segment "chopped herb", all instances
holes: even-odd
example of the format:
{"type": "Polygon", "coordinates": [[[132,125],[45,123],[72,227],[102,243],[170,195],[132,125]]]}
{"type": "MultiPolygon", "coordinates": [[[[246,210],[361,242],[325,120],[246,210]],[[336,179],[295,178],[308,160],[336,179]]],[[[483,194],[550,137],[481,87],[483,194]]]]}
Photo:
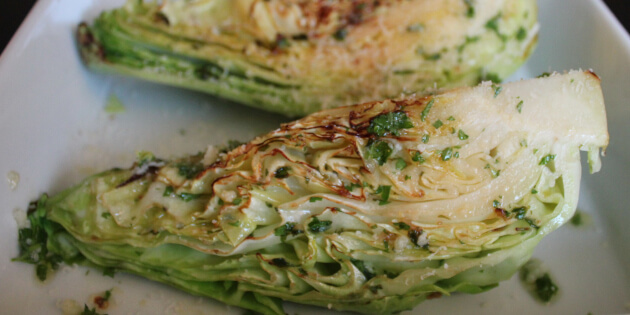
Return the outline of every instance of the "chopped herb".
{"type": "Polygon", "coordinates": [[[164,191],[163,196],[169,196],[174,193],[174,188],[171,186],[167,186],[164,191]]]}
{"type": "Polygon", "coordinates": [[[493,207],[496,208],[500,208],[500,201],[496,200],[493,200],[493,207]]]}
{"type": "Polygon", "coordinates": [[[458,151],[456,151],[453,156],[456,158],[459,158],[460,156],[458,151]]]}
{"type": "Polygon", "coordinates": [[[346,190],[350,191],[350,192],[354,190],[354,188],[358,188],[362,187],[361,184],[350,183],[350,184],[343,187],[347,189],[346,190]]]}
{"type": "Polygon", "coordinates": [[[450,121],[455,121],[455,118],[453,116],[449,116],[447,120],[450,121]]]}
{"type": "Polygon", "coordinates": [[[524,27],[520,27],[516,34],[516,38],[519,42],[520,41],[524,40],[527,36],[527,31],[524,27]]]}
{"type": "Polygon", "coordinates": [[[428,134],[424,134],[422,137],[421,141],[426,144],[427,143],[429,142],[430,135],[428,134]]]}
{"type": "Polygon", "coordinates": [[[532,194],[536,194],[539,192],[535,189],[532,189],[531,192],[532,194]]]}
{"type": "Polygon", "coordinates": [[[499,170],[491,169],[491,174],[493,178],[495,178],[499,176],[501,171],[502,170],[499,170]]]}
{"type": "Polygon", "coordinates": [[[528,146],[527,141],[528,140],[524,139],[520,141],[520,146],[522,147],[526,147],[528,146]]]}
{"type": "Polygon", "coordinates": [[[85,304],[84,303],[84,308],[82,312],[78,315],[100,315],[100,314],[96,312],[96,307],[95,307],[91,309],[85,304]]]}
{"type": "Polygon", "coordinates": [[[552,280],[548,273],[545,273],[543,276],[536,279],[535,282],[537,296],[544,302],[549,302],[553,296],[557,294],[558,288],[552,280]]]}
{"type": "Polygon", "coordinates": [[[333,37],[338,41],[344,41],[348,34],[348,30],[345,28],[339,28],[333,35],[333,37]]]}
{"type": "Polygon", "coordinates": [[[421,113],[421,121],[425,121],[427,116],[429,113],[434,103],[434,99],[431,99],[427,104],[421,113]]]}
{"type": "Polygon", "coordinates": [[[469,137],[464,131],[460,129],[458,132],[458,138],[461,140],[465,140],[469,138],[469,137]]]}
{"type": "Polygon", "coordinates": [[[278,34],[276,38],[275,46],[277,49],[284,50],[290,47],[291,45],[291,44],[288,39],[280,34],[278,34]]]}
{"type": "Polygon", "coordinates": [[[405,175],[404,180],[406,181],[412,178],[410,177],[412,176],[407,175],[405,175]]]}
{"type": "Polygon", "coordinates": [[[433,124],[433,126],[437,129],[439,129],[443,124],[443,122],[442,121],[438,119],[439,120],[436,120],[433,124]]]}
{"type": "Polygon", "coordinates": [[[201,194],[200,194],[182,193],[178,195],[183,201],[188,202],[192,200],[200,198],[203,195],[201,194]]]}
{"type": "Polygon", "coordinates": [[[314,202],[323,200],[323,198],[321,197],[310,197],[309,200],[309,202],[314,202]]]}
{"type": "Polygon", "coordinates": [[[323,232],[329,229],[332,223],[332,221],[320,221],[317,217],[313,217],[312,221],[308,224],[308,227],[310,231],[315,233],[322,232],[323,232]]]}
{"type": "Polygon", "coordinates": [[[546,165],[551,161],[555,159],[556,155],[553,155],[549,154],[544,157],[543,157],[539,163],[539,165],[546,165]]]}
{"type": "Polygon", "coordinates": [[[494,83],[501,83],[502,79],[495,73],[486,73],[482,78],[483,81],[491,81],[494,83]]]}
{"type": "Polygon", "coordinates": [[[464,0],[464,2],[467,8],[466,13],[466,17],[471,18],[473,18],[475,15],[475,8],[473,2],[473,0],[464,0]]]}
{"type": "Polygon", "coordinates": [[[410,230],[411,227],[407,224],[404,222],[396,222],[392,224],[398,229],[405,230],[410,230]]]}
{"type": "Polygon", "coordinates": [[[242,202],[242,198],[235,198],[234,200],[233,198],[232,204],[234,205],[238,205],[242,202]]]}
{"type": "Polygon", "coordinates": [[[223,200],[219,198],[217,204],[220,206],[224,205],[224,201],[223,200]]]}
{"type": "Polygon", "coordinates": [[[541,78],[548,77],[552,74],[548,72],[544,72],[540,75],[536,77],[539,78],[541,78]]]}
{"type": "Polygon", "coordinates": [[[289,167],[281,167],[275,170],[277,171],[274,172],[274,176],[279,179],[281,179],[285,178],[289,176],[289,171],[292,169],[289,167]]]}
{"type": "Polygon", "coordinates": [[[495,31],[498,35],[499,33],[499,21],[501,17],[501,13],[499,13],[489,20],[487,22],[485,25],[486,28],[495,31]]]}
{"type": "Polygon", "coordinates": [[[524,207],[521,207],[513,209],[512,210],[511,212],[515,214],[515,218],[519,220],[520,220],[524,219],[527,211],[528,210],[524,207]]]}
{"type": "Polygon", "coordinates": [[[431,61],[435,61],[441,59],[441,53],[436,53],[432,54],[425,54],[423,55],[425,59],[431,61]]]}
{"type": "Polygon", "coordinates": [[[291,265],[283,258],[273,258],[272,260],[271,258],[270,264],[281,268],[288,267],[291,265]]]}
{"type": "Polygon", "coordinates": [[[354,259],[350,259],[351,263],[357,267],[363,274],[366,278],[366,280],[368,280],[374,277],[375,275],[372,271],[368,269],[363,261],[354,259]]]}
{"type": "Polygon", "coordinates": [[[495,98],[500,94],[503,89],[503,87],[502,86],[493,84],[492,87],[494,90],[494,98],[495,98]]]}
{"type": "Polygon", "coordinates": [[[289,234],[294,234],[294,228],[297,224],[294,222],[288,222],[283,225],[279,227],[274,230],[274,235],[277,236],[285,237],[289,234]]]}
{"type": "Polygon", "coordinates": [[[101,215],[102,218],[107,219],[111,218],[111,214],[108,212],[103,212],[101,215]]]}
{"type": "Polygon", "coordinates": [[[414,23],[416,24],[412,24],[407,27],[407,31],[410,32],[419,32],[423,30],[424,30],[424,25],[420,23],[414,23]]]}
{"type": "Polygon", "coordinates": [[[178,169],[178,173],[179,175],[184,177],[187,179],[191,179],[195,178],[198,174],[204,170],[204,168],[203,164],[199,163],[191,164],[182,163],[175,165],[178,169]]]}
{"type": "MultiPolygon", "coordinates": [[[[408,236],[414,245],[419,246],[421,245],[418,243],[419,238],[423,232],[422,230],[412,229],[408,231],[408,236]]],[[[428,245],[424,245],[423,247],[427,246],[428,245]]]]}
{"type": "Polygon", "coordinates": [[[240,221],[236,220],[238,221],[229,222],[228,224],[232,226],[239,227],[240,225],[240,221]]]}
{"type": "Polygon", "coordinates": [[[400,158],[398,158],[396,162],[396,169],[398,170],[402,170],[407,167],[407,164],[404,159],[400,158]]]}
{"type": "Polygon", "coordinates": [[[412,161],[417,162],[421,164],[425,162],[425,160],[424,158],[419,151],[415,151],[412,155],[412,161]]]}
{"type": "Polygon", "coordinates": [[[522,107],[524,102],[522,99],[516,106],[516,108],[519,114],[520,113],[522,112],[522,107]]]}
{"type": "Polygon", "coordinates": [[[111,267],[107,267],[103,269],[103,276],[107,276],[113,278],[114,278],[116,270],[115,268],[111,267]]]}
{"type": "Polygon", "coordinates": [[[389,201],[388,201],[390,193],[391,187],[390,185],[382,185],[384,186],[379,186],[375,192],[377,194],[381,194],[381,198],[379,202],[379,205],[384,205],[389,203],[389,201]]]}
{"type": "Polygon", "coordinates": [[[383,165],[386,161],[388,157],[392,154],[393,150],[387,142],[378,140],[373,141],[371,138],[368,143],[367,148],[366,157],[374,159],[378,162],[379,165],[383,165]]]}
{"type": "Polygon", "coordinates": [[[377,116],[370,121],[370,124],[367,130],[369,134],[374,134],[380,137],[392,134],[396,136],[400,136],[400,129],[407,129],[415,127],[412,122],[409,118],[405,112],[389,112],[391,113],[384,114],[377,116]]]}
{"type": "Polygon", "coordinates": [[[441,152],[441,158],[443,161],[447,161],[451,159],[453,155],[453,148],[451,147],[449,147],[447,148],[441,152]]]}

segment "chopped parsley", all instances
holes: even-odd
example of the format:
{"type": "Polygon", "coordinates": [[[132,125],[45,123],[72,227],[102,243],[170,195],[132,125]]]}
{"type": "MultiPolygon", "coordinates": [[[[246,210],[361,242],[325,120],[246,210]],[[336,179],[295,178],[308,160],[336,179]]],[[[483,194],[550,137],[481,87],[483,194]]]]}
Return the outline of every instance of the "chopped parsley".
{"type": "Polygon", "coordinates": [[[382,185],[384,186],[379,186],[375,192],[376,194],[380,194],[381,196],[381,198],[379,202],[379,205],[384,205],[389,203],[389,201],[388,201],[391,189],[391,186],[389,185],[382,185]]]}
{"type": "Polygon", "coordinates": [[[429,134],[424,134],[421,139],[422,142],[426,144],[427,143],[429,142],[430,136],[429,134]]]}
{"type": "Polygon", "coordinates": [[[458,138],[461,140],[465,140],[469,138],[469,137],[464,131],[460,129],[458,132],[458,138]]]}
{"type": "Polygon", "coordinates": [[[410,177],[412,176],[407,175],[405,175],[404,180],[406,181],[412,178],[410,177]]]}
{"type": "Polygon", "coordinates": [[[495,73],[486,73],[482,78],[483,81],[491,81],[494,83],[501,83],[502,79],[495,73]]]}
{"type": "Polygon", "coordinates": [[[493,207],[496,208],[500,208],[500,201],[496,200],[493,200],[493,207]]]}
{"type": "Polygon", "coordinates": [[[178,168],[178,174],[183,177],[187,179],[191,179],[195,178],[198,174],[204,170],[204,168],[203,164],[199,163],[193,163],[195,164],[187,163],[180,163],[175,166],[178,168]]]}
{"type": "Polygon", "coordinates": [[[546,165],[550,162],[555,159],[556,155],[553,155],[549,154],[544,157],[543,157],[539,163],[539,165],[546,165]]]}
{"type": "Polygon", "coordinates": [[[492,87],[494,90],[494,98],[495,98],[502,92],[503,88],[503,87],[499,85],[493,84],[492,87]]]}
{"type": "Polygon", "coordinates": [[[549,302],[554,295],[558,292],[558,288],[556,284],[552,280],[549,274],[545,273],[543,276],[536,279],[535,282],[537,296],[544,302],[549,302]]]}
{"type": "Polygon", "coordinates": [[[333,35],[334,39],[335,39],[338,41],[344,41],[348,34],[348,32],[347,28],[344,27],[337,30],[333,35]]]}
{"type": "Polygon", "coordinates": [[[321,197],[311,197],[309,198],[309,202],[312,202],[310,203],[323,200],[323,198],[321,197]]]}
{"type": "Polygon", "coordinates": [[[441,158],[443,161],[447,161],[451,159],[453,156],[453,148],[451,147],[449,147],[447,148],[441,152],[441,158]]]}
{"type": "Polygon", "coordinates": [[[520,113],[522,112],[522,107],[524,102],[522,99],[516,106],[516,108],[519,114],[520,113]]]}
{"type": "Polygon", "coordinates": [[[425,160],[424,158],[419,151],[415,151],[412,155],[412,161],[417,162],[421,164],[425,162],[425,160]]]}
{"type": "Polygon", "coordinates": [[[359,188],[363,186],[361,184],[351,183],[349,184],[344,186],[345,189],[351,192],[352,190],[353,192],[354,188],[359,188]]]}
{"type": "Polygon", "coordinates": [[[376,135],[380,137],[385,136],[392,134],[396,136],[400,136],[400,129],[407,129],[415,127],[412,122],[409,118],[405,112],[389,112],[391,113],[384,114],[377,116],[371,120],[368,129],[367,128],[368,133],[376,135]]]}
{"type": "Polygon", "coordinates": [[[174,188],[171,186],[167,186],[164,191],[163,196],[165,197],[169,196],[174,193],[174,188]]]}
{"type": "Polygon", "coordinates": [[[279,179],[281,179],[285,178],[289,176],[289,171],[292,169],[289,167],[281,167],[275,170],[277,171],[274,172],[274,176],[279,179]]]}
{"type": "Polygon", "coordinates": [[[238,221],[229,222],[228,224],[235,227],[239,227],[240,225],[240,221],[236,220],[238,221]]]}
{"type": "Polygon", "coordinates": [[[453,116],[449,116],[447,120],[450,121],[455,121],[455,118],[453,116]]]}
{"type": "Polygon", "coordinates": [[[427,116],[429,113],[434,103],[434,99],[431,99],[427,104],[421,113],[421,121],[425,121],[427,116]]]}
{"type": "Polygon", "coordinates": [[[111,218],[111,214],[108,212],[103,212],[101,215],[102,218],[107,219],[111,218]]]}
{"type": "Polygon", "coordinates": [[[234,200],[233,198],[232,204],[234,205],[238,205],[242,202],[242,198],[235,198],[234,200]]]}
{"type": "Polygon", "coordinates": [[[376,275],[368,268],[367,267],[363,261],[354,259],[350,259],[351,263],[357,267],[366,278],[366,280],[368,280],[374,277],[376,275]]]}
{"type": "Polygon", "coordinates": [[[388,157],[392,154],[393,150],[387,142],[379,140],[374,140],[370,139],[369,143],[368,141],[366,156],[368,158],[375,159],[379,165],[383,165],[386,161],[388,157]]]}
{"type": "Polygon", "coordinates": [[[433,126],[437,129],[439,129],[443,124],[443,122],[442,121],[438,119],[439,120],[436,120],[433,124],[433,126]]]}
{"type": "Polygon", "coordinates": [[[288,222],[283,225],[279,227],[274,230],[274,235],[282,237],[284,239],[288,234],[292,234],[293,235],[297,234],[294,228],[295,228],[296,224],[295,222],[288,222]]]}
{"type": "Polygon", "coordinates": [[[308,227],[310,231],[315,233],[322,232],[323,232],[329,229],[332,223],[332,221],[320,221],[317,217],[313,217],[312,221],[308,224],[308,227]]]}
{"type": "Polygon", "coordinates": [[[520,41],[524,40],[527,36],[527,31],[524,27],[520,27],[516,34],[516,38],[519,42],[520,41]]]}
{"type": "Polygon", "coordinates": [[[183,201],[188,202],[192,200],[200,198],[203,195],[201,194],[200,194],[182,193],[181,193],[178,195],[183,201]]]}
{"type": "Polygon", "coordinates": [[[464,4],[465,4],[467,8],[466,13],[466,17],[471,18],[473,18],[475,15],[475,8],[473,2],[473,0],[464,0],[464,4]]]}
{"type": "Polygon", "coordinates": [[[537,77],[537,78],[541,78],[548,77],[552,74],[548,72],[544,72],[538,76],[537,77]]]}
{"type": "Polygon", "coordinates": [[[403,230],[410,230],[411,227],[407,224],[404,222],[396,222],[392,224],[398,229],[403,230]]]}
{"type": "Polygon", "coordinates": [[[407,164],[404,159],[400,158],[399,157],[396,161],[396,169],[398,170],[402,170],[407,167],[407,164]]]}

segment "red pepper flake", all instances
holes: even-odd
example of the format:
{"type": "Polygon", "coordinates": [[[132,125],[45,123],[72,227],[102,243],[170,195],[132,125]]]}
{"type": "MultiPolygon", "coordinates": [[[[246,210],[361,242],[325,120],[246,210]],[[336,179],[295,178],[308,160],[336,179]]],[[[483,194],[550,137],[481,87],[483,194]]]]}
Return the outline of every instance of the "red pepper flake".
{"type": "Polygon", "coordinates": [[[427,299],[433,299],[440,298],[442,295],[442,293],[438,292],[433,292],[427,295],[427,299]]]}
{"type": "Polygon", "coordinates": [[[507,213],[504,209],[500,208],[495,208],[494,211],[496,215],[504,219],[505,221],[508,217],[507,213]]]}

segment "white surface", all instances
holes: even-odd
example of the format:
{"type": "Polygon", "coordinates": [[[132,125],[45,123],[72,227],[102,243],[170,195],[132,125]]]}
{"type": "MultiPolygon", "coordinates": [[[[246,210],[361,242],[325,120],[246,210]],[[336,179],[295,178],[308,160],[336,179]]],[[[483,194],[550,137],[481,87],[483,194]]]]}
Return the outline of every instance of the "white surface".
{"type": "MultiPolygon", "coordinates": [[[[91,173],[115,166],[128,166],[133,162],[136,150],[148,150],[164,157],[196,152],[211,144],[220,144],[229,139],[246,140],[277,127],[283,118],[197,93],[137,81],[132,79],[101,75],[86,71],[81,64],[73,40],[74,27],[82,20],[90,20],[102,10],[120,5],[124,0],[40,0],[0,58],[0,173],[3,178],[0,189],[0,314],[60,314],[57,302],[71,298],[82,305],[94,294],[115,288],[109,314],[212,314],[229,312],[241,315],[243,311],[183,293],[169,287],[133,276],[119,274],[113,279],[101,276],[99,272],[82,267],[66,267],[44,285],[35,280],[33,265],[9,262],[17,253],[17,225],[14,215],[15,209],[23,209],[43,192],[57,193],[91,173]],[[114,92],[128,110],[124,113],[111,116],[103,111],[108,96],[114,92]],[[10,189],[6,176],[11,170],[20,174],[20,180],[15,190],[10,189]]],[[[580,209],[593,217],[593,224],[580,228],[566,225],[543,240],[534,254],[550,268],[561,289],[561,296],[555,304],[544,306],[537,303],[524,291],[516,277],[489,292],[477,295],[459,295],[429,301],[419,305],[413,313],[440,314],[510,313],[515,314],[547,313],[552,314],[605,314],[630,312],[630,204],[627,199],[630,189],[630,115],[628,77],[630,70],[630,38],[600,0],[546,0],[540,2],[541,33],[539,46],[529,62],[510,79],[529,78],[548,70],[593,69],[602,79],[608,114],[611,143],[600,173],[593,175],[584,172],[580,209]]],[[[288,314],[320,313],[320,309],[287,304],[288,314]]]]}

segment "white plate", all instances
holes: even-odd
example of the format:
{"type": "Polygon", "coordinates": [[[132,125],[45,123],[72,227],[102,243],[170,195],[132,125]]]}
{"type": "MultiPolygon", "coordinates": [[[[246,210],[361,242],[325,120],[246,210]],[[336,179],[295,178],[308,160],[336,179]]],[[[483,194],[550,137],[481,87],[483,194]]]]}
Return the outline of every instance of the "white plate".
{"type": "MultiPolygon", "coordinates": [[[[229,139],[245,140],[274,128],[282,121],[280,117],[200,94],[119,77],[107,76],[86,71],[80,62],[73,38],[74,27],[82,20],[91,20],[102,10],[120,5],[124,0],[40,0],[0,59],[0,177],[12,171],[19,173],[20,180],[16,190],[10,190],[6,179],[0,186],[0,314],[37,314],[62,313],[56,304],[64,299],[74,300],[81,306],[89,301],[90,295],[114,288],[113,305],[108,310],[109,314],[156,314],[160,313],[189,314],[244,313],[211,300],[191,296],[166,286],[133,276],[118,274],[113,280],[85,267],[67,267],[43,285],[35,279],[33,266],[9,261],[17,255],[17,225],[13,215],[15,209],[24,210],[29,202],[44,192],[56,193],[94,172],[116,166],[130,166],[137,150],[148,150],[165,157],[202,150],[209,144],[220,144],[229,139]],[[117,95],[126,107],[126,112],[113,116],[104,112],[103,108],[112,93],[117,95]]],[[[600,0],[549,0],[540,2],[541,35],[538,48],[528,63],[510,79],[529,78],[548,70],[593,69],[601,76],[608,113],[611,142],[602,172],[594,175],[584,174],[580,209],[592,216],[594,224],[581,228],[566,225],[543,240],[534,254],[550,268],[562,291],[561,296],[555,304],[544,306],[537,303],[525,292],[515,277],[491,291],[477,295],[460,294],[423,303],[414,311],[432,314],[511,313],[515,314],[548,313],[552,314],[627,313],[630,308],[630,200],[625,199],[630,193],[630,92],[626,79],[630,71],[630,38],[600,0]]],[[[289,314],[319,313],[320,309],[287,304],[289,314]]]]}

